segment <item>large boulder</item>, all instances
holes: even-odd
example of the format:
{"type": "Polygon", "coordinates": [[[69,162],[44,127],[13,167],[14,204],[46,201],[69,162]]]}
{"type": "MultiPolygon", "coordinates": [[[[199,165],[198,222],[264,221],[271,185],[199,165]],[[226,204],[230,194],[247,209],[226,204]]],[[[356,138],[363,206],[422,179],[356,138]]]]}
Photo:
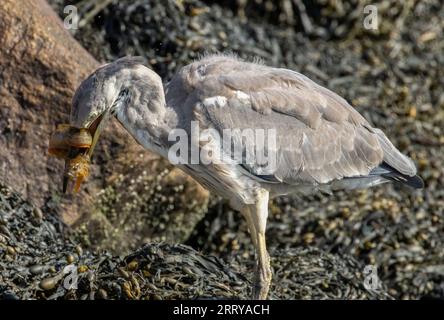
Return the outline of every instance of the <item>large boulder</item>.
{"type": "MultiPolygon", "coordinates": [[[[66,224],[84,223],[90,215],[102,215],[103,198],[97,196],[98,192],[104,188],[112,189],[124,198],[133,200],[126,185],[119,189],[115,186],[116,178],[121,174],[129,175],[134,188],[141,192],[150,182],[151,177],[156,177],[170,168],[165,161],[145,151],[114,121],[107,128],[99,144],[92,167],[92,174],[80,193],[73,196],[64,196],[60,195],[62,162],[47,155],[48,139],[56,124],[67,122],[71,99],[75,89],[86,76],[99,66],[98,62],[76,41],[64,27],[61,20],[44,0],[27,1],[1,0],[0,7],[0,148],[0,179],[17,190],[38,207],[46,206],[58,211],[66,224]],[[147,179],[133,179],[141,170],[132,171],[126,169],[136,158],[137,168],[147,168],[147,179]]],[[[163,205],[158,205],[161,210],[173,196],[175,211],[186,211],[189,217],[187,224],[179,224],[178,234],[164,221],[172,239],[179,241],[186,237],[192,228],[191,224],[198,221],[204,215],[208,193],[188,177],[181,179],[156,182],[162,186],[168,186],[169,193],[159,200],[163,205]]],[[[140,202],[133,204],[133,216],[144,213],[143,219],[149,224],[154,225],[159,224],[156,219],[164,213],[153,210],[145,210],[146,203],[140,202]]],[[[145,228],[145,237],[153,237],[157,235],[155,230],[145,228]]],[[[108,221],[109,229],[116,229],[112,222],[108,221]]],[[[113,205],[117,206],[127,205],[122,201],[113,205]]]]}

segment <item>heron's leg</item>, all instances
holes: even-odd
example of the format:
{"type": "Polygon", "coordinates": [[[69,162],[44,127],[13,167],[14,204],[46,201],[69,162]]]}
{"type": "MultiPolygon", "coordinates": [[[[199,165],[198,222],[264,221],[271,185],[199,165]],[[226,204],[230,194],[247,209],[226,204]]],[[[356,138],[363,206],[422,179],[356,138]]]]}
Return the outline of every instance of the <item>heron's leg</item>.
{"type": "Polygon", "coordinates": [[[255,247],[257,256],[257,263],[253,291],[253,299],[266,299],[267,297],[272,276],[270,264],[270,259],[266,247],[265,231],[268,214],[268,205],[269,193],[265,189],[258,192],[257,201],[255,205],[249,205],[247,211],[246,209],[243,213],[247,215],[246,219],[250,230],[255,230],[251,232],[253,243],[255,247]]]}
{"type": "Polygon", "coordinates": [[[253,291],[253,299],[258,299],[263,300],[267,299],[269,289],[271,282],[272,277],[272,273],[270,263],[270,258],[266,248],[265,233],[259,233],[258,236],[257,253],[258,251],[258,262],[255,277],[255,281],[253,291]]]}
{"type": "Polygon", "coordinates": [[[246,221],[248,228],[249,233],[254,247],[257,248],[257,237],[255,225],[252,217],[251,210],[249,205],[245,205],[241,210],[241,212],[246,221]]]}

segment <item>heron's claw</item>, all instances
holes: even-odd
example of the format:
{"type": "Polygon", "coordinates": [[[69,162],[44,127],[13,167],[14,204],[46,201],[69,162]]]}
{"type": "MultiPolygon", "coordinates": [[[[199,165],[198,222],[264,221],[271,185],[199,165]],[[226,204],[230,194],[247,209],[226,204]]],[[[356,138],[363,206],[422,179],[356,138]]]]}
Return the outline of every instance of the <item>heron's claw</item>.
{"type": "Polygon", "coordinates": [[[268,295],[270,285],[272,277],[272,274],[269,259],[269,257],[266,262],[262,265],[258,264],[257,266],[254,283],[253,289],[253,293],[252,295],[254,300],[266,300],[268,295]]]}

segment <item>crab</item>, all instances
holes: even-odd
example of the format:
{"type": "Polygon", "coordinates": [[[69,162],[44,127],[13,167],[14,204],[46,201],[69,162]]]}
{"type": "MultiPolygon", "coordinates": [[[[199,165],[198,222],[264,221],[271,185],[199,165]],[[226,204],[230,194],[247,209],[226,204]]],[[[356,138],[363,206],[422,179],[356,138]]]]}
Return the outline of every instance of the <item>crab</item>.
{"type": "Polygon", "coordinates": [[[92,145],[93,139],[90,133],[87,129],[73,127],[67,124],[60,124],[51,137],[48,150],[49,155],[57,157],[65,160],[65,168],[63,178],[63,192],[66,192],[68,186],[69,180],[75,181],[74,182],[73,192],[79,192],[81,184],[89,175],[90,156],[89,152],[92,145]]]}

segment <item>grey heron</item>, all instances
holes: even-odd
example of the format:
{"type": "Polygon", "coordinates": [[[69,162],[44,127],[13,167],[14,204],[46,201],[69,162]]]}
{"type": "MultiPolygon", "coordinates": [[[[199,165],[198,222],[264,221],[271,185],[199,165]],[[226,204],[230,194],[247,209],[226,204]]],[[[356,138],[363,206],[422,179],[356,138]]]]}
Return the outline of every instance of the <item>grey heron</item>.
{"type": "MultiPolygon", "coordinates": [[[[227,161],[204,163],[183,162],[178,165],[201,184],[229,201],[230,205],[241,213],[245,219],[256,251],[257,263],[254,278],[253,299],[267,299],[272,274],[265,236],[269,199],[281,195],[301,192],[332,191],[336,190],[368,187],[391,181],[402,183],[414,188],[423,188],[423,181],[417,176],[414,162],[398,150],[380,129],[375,128],[341,97],[299,73],[288,69],[270,67],[260,63],[244,61],[234,56],[220,54],[206,56],[180,69],[170,82],[164,85],[159,75],[144,65],[143,59],[136,57],[126,57],[100,67],[81,83],[73,98],[69,125],[78,128],[87,128],[93,136],[90,154],[94,148],[101,130],[109,117],[115,116],[132,137],[145,148],[166,158],[174,142],[170,137],[171,132],[180,129],[192,136],[191,122],[196,121],[201,128],[210,129],[221,134],[227,129],[272,129],[275,133],[275,143],[268,151],[273,151],[277,160],[272,171],[266,173],[261,159],[253,157],[243,162],[245,151],[253,149],[255,142],[235,135],[228,148],[237,147],[241,150],[241,161],[232,161],[231,154],[220,141],[205,146],[221,150],[227,161]]],[[[204,146],[198,143],[198,152],[204,146]]]]}

